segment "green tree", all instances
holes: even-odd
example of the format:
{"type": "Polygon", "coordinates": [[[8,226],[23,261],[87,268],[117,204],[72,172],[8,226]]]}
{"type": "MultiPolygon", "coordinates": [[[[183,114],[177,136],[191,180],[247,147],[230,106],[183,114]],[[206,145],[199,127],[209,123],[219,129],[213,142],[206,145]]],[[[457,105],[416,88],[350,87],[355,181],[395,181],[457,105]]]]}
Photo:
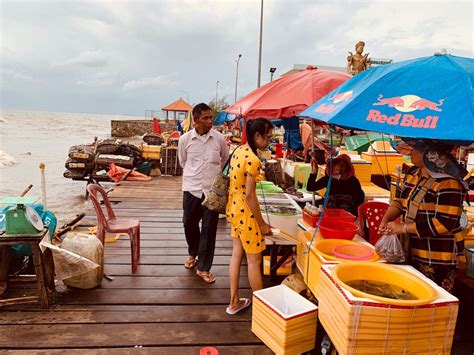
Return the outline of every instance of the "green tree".
{"type": "Polygon", "coordinates": [[[215,99],[210,101],[209,104],[208,104],[211,109],[213,116],[213,118],[214,120],[218,113],[226,109],[229,105],[226,101],[226,96],[223,97],[217,101],[217,106],[215,99]]]}

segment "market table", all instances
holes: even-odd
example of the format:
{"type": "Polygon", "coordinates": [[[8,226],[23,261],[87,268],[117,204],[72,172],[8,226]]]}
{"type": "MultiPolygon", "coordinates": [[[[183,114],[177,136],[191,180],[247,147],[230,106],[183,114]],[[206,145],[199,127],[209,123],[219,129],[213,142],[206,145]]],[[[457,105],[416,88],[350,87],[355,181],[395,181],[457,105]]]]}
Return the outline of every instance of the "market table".
{"type": "Polygon", "coordinates": [[[47,267],[45,264],[45,259],[40,249],[39,244],[48,231],[47,228],[35,235],[0,235],[0,247],[2,247],[2,261],[0,273],[5,273],[8,278],[8,265],[6,261],[10,259],[5,256],[9,253],[12,245],[20,244],[31,245],[36,277],[36,281],[38,289],[38,296],[27,296],[3,299],[0,300],[0,306],[4,306],[27,303],[39,302],[42,308],[47,308],[49,304],[48,297],[48,292],[46,288],[47,280],[47,267]]]}
{"type": "Polygon", "coordinates": [[[366,201],[370,201],[376,198],[390,198],[390,191],[389,191],[378,186],[372,183],[369,184],[361,186],[365,194],[365,199],[366,201]]]}

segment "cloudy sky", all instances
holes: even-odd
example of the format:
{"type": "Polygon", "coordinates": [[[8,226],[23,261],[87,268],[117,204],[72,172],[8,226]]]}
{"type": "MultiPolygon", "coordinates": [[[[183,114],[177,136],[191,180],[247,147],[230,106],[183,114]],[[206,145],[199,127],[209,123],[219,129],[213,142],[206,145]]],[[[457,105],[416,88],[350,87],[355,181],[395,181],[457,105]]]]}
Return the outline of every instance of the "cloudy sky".
{"type": "MultiPolygon", "coordinates": [[[[146,109],[158,109],[180,97],[195,103],[215,99],[217,80],[219,97],[226,96],[228,102],[233,102],[237,55],[242,54],[239,69],[238,97],[256,89],[260,14],[260,0],[239,0],[71,1],[61,0],[39,1],[0,1],[1,49],[1,108],[75,112],[142,115],[146,109]]],[[[391,58],[396,61],[430,55],[442,48],[455,55],[473,57],[474,1],[374,1],[264,0],[264,14],[262,84],[270,80],[269,67],[277,67],[276,76],[290,69],[297,63],[344,66],[348,50],[352,50],[357,41],[364,40],[371,57],[391,58]]]]}

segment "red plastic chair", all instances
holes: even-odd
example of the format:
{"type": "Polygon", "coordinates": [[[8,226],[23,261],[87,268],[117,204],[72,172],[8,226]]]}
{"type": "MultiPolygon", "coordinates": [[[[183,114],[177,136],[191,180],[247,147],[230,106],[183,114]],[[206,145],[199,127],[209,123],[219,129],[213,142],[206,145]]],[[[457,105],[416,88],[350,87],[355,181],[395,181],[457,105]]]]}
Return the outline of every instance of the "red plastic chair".
{"type": "Polygon", "coordinates": [[[369,241],[370,244],[375,245],[378,240],[381,236],[378,231],[379,226],[382,220],[382,219],[390,205],[386,203],[380,202],[365,202],[358,207],[358,216],[360,229],[363,234],[365,239],[369,241]]]}
{"type": "Polygon", "coordinates": [[[105,234],[106,232],[115,233],[125,233],[129,235],[131,244],[131,250],[132,272],[135,272],[138,266],[138,260],[140,256],[140,221],[137,219],[116,218],[116,217],[106,193],[101,186],[94,184],[90,184],[86,187],[95,209],[98,221],[97,236],[104,246],[105,234]],[[101,195],[107,210],[107,218],[104,212],[98,197],[98,193],[101,195]]]}

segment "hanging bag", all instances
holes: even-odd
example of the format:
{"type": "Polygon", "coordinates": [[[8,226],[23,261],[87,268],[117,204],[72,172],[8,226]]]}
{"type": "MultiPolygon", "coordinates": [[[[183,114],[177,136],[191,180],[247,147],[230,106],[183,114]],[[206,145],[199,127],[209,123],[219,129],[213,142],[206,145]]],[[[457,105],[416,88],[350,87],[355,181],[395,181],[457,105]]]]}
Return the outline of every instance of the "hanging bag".
{"type": "Polygon", "coordinates": [[[228,192],[230,181],[228,174],[229,167],[230,161],[235,151],[235,149],[228,159],[222,170],[216,177],[208,193],[202,203],[202,205],[212,211],[222,214],[226,214],[226,207],[228,199],[228,192]]]}

